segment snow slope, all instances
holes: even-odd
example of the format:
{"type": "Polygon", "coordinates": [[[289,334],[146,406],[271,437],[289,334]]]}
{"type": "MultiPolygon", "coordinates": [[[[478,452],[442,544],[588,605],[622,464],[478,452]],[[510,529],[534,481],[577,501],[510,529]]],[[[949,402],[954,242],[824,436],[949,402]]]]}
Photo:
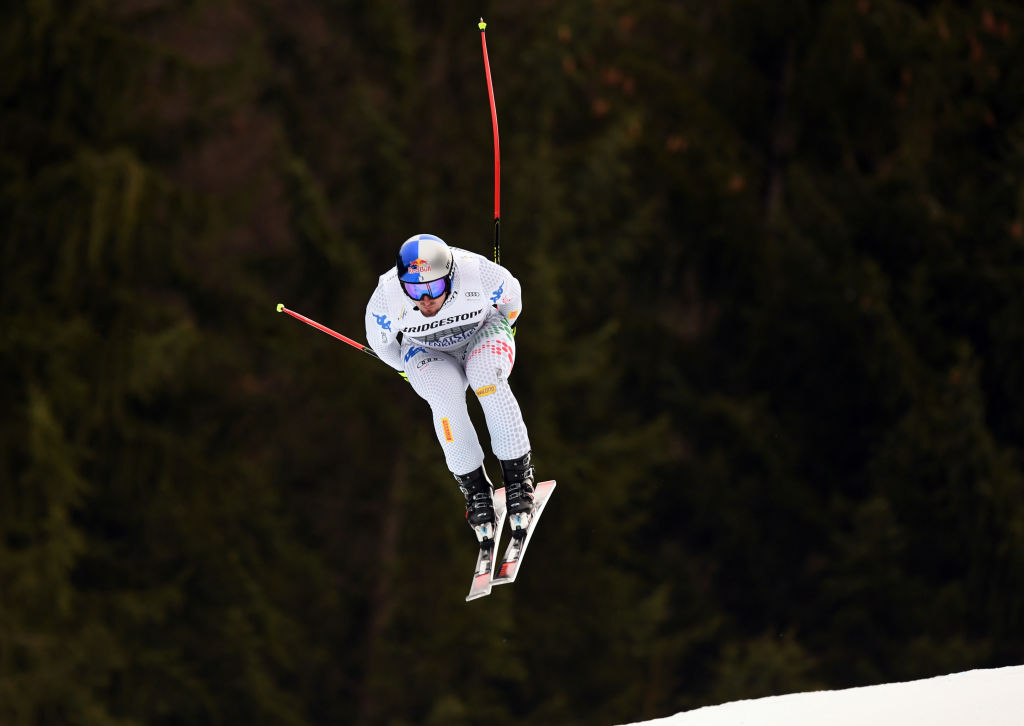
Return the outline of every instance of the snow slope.
{"type": "Polygon", "coordinates": [[[842,690],[801,693],[728,703],[681,713],[671,717],[642,722],[635,726],[1024,726],[1024,665],[988,670],[977,670],[911,682],[887,684],[842,690]]]}

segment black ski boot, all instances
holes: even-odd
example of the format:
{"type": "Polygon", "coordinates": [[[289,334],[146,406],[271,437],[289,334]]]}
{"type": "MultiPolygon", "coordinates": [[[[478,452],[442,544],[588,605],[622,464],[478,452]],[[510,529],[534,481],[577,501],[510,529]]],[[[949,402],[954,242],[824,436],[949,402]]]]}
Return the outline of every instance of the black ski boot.
{"type": "Polygon", "coordinates": [[[493,486],[482,466],[476,470],[464,475],[454,475],[459,487],[466,499],[466,519],[476,534],[479,541],[493,537],[495,526],[495,514],[492,497],[493,486]]]}
{"type": "Polygon", "coordinates": [[[534,506],[534,487],[535,479],[534,468],[531,463],[531,452],[527,452],[524,456],[517,459],[500,461],[506,492],[506,505],[510,524],[513,531],[527,529],[534,506]]]}

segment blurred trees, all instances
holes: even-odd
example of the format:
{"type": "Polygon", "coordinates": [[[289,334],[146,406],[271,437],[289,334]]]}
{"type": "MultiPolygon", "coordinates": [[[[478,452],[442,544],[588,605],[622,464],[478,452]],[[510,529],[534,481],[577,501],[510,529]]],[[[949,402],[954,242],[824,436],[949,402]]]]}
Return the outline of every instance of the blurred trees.
{"type": "Polygon", "coordinates": [[[0,721],[13,724],[338,723],[621,723],[724,700],[1018,663],[1024,655],[1024,485],[1022,480],[1024,299],[1021,10],[1010,2],[938,3],[856,0],[821,3],[529,3],[486,10],[502,140],[503,261],[523,281],[526,301],[514,386],[528,421],[540,475],[561,482],[523,580],[476,604],[461,602],[473,546],[421,403],[394,374],[315,331],[271,313],[277,300],[358,338],[366,298],[403,238],[423,230],[488,255],[493,167],[487,101],[475,21],[456,3],[115,2],[84,0],[3,9],[0,216],[3,221],[0,548],[0,721]]]}

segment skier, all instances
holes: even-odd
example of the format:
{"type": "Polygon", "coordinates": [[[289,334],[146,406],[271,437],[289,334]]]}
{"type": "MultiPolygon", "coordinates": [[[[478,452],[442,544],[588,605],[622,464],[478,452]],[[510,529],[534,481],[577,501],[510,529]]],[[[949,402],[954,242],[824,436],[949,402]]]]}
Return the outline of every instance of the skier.
{"type": "Polygon", "coordinates": [[[481,543],[494,538],[495,519],[491,483],[483,466],[484,454],[468,412],[465,389],[471,386],[484,412],[493,451],[500,462],[506,493],[507,510],[513,531],[527,529],[533,508],[535,476],[527,430],[518,403],[507,381],[515,361],[514,326],[522,312],[521,286],[508,270],[478,254],[447,245],[441,238],[428,234],[418,234],[405,241],[398,252],[396,266],[382,274],[367,306],[365,320],[368,343],[382,360],[400,372],[431,408],[435,433],[444,453],[446,462],[466,500],[466,518],[481,543]]]}

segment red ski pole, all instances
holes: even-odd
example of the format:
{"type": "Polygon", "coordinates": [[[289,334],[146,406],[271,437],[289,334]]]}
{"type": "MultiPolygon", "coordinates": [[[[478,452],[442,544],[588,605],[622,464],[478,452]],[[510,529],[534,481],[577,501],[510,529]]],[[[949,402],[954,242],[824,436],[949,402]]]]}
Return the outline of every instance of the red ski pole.
{"type": "Polygon", "coordinates": [[[494,262],[500,264],[500,159],[498,125],[495,101],[485,35],[486,24],[481,16],[478,26],[480,30],[485,71],[490,104],[493,133],[494,165],[494,262]]]}
{"type": "Polygon", "coordinates": [[[369,347],[361,344],[337,332],[285,307],[284,305],[279,303],[277,306],[277,312],[284,312],[293,317],[323,332],[328,334],[345,343],[360,350],[376,359],[380,360],[378,355],[369,347]]]}

